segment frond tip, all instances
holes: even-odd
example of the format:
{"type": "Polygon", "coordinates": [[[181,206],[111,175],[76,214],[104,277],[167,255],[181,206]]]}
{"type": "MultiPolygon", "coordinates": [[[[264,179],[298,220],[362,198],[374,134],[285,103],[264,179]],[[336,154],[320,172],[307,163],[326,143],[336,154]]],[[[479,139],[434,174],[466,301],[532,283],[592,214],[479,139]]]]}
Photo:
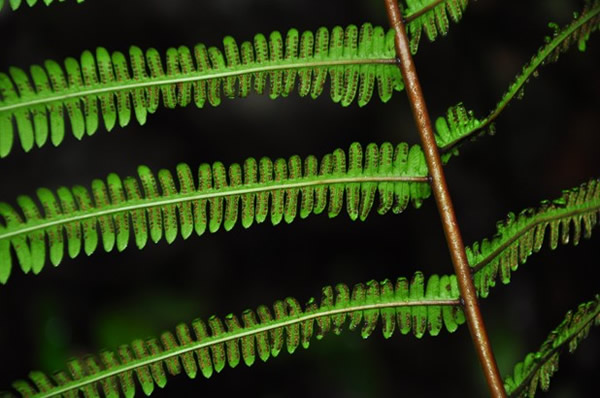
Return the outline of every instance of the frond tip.
{"type": "Polygon", "coordinates": [[[170,244],[180,233],[185,240],[194,231],[201,236],[205,231],[216,232],[223,226],[226,231],[232,229],[240,218],[244,229],[256,222],[261,223],[269,218],[273,225],[294,221],[299,213],[301,218],[326,211],[330,218],[337,216],[345,206],[350,218],[365,220],[372,208],[377,192],[379,196],[378,214],[402,212],[411,201],[416,208],[430,195],[427,167],[421,147],[401,143],[394,148],[390,143],[368,145],[364,150],[360,144],[354,142],[347,153],[340,149],[324,156],[320,163],[315,156],[308,156],[303,162],[299,156],[274,161],[265,157],[257,161],[250,157],[243,165],[233,164],[227,169],[221,162],[199,165],[197,186],[189,166],[181,163],[177,168],[178,189],[170,171],[160,170],[157,177],[145,166],[138,167],[139,179],[128,177],[123,180],[115,174],[110,174],[106,180],[93,180],[91,194],[85,187],[59,188],[56,193],[44,188],[36,191],[43,213],[31,197],[21,196],[16,199],[22,214],[6,203],[0,202],[0,283],[5,283],[11,271],[12,247],[23,272],[40,273],[46,261],[47,249],[52,263],[57,266],[63,259],[65,244],[71,258],[78,256],[82,248],[88,256],[98,248],[101,234],[103,248],[108,252],[116,247],[120,252],[127,247],[131,235],[135,236],[136,245],[142,249],[150,239],[156,243],[164,236],[170,244]]]}
{"type": "Polygon", "coordinates": [[[581,13],[574,13],[573,20],[567,25],[560,29],[553,23],[548,25],[555,27],[552,37],[548,36],[545,39],[546,44],[540,48],[536,54],[532,57],[528,64],[524,66],[521,72],[515,79],[493,111],[487,119],[493,119],[511,102],[513,98],[523,98],[524,94],[524,87],[530,79],[542,65],[557,62],[561,55],[565,53],[576,44],[580,51],[585,51],[587,41],[591,33],[597,31],[600,26],[600,0],[587,0],[581,13]]]}
{"type": "MultiPolygon", "coordinates": [[[[587,41],[591,33],[597,31],[600,26],[600,0],[588,0],[581,13],[574,13],[573,21],[559,30],[556,24],[549,24],[555,28],[552,38],[547,36],[544,44],[523,68],[492,111],[481,121],[474,119],[469,112],[469,119],[473,119],[473,123],[463,123],[460,129],[454,131],[450,125],[451,134],[447,134],[445,138],[438,141],[443,157],[447,159],[456,151],[459,146],[469,138],[479,136],[487,131],[493,134],[494,128],[493,123],[515,98],[520,99],[524,97],[524,86],[530,81],[532,76],[536,76],[541,66],[558,60],[560,56],[576,44],[581,51],[585,50],[587,41]]],[[[448,111],[448,119],[450,119],[450,114],[455,107],[451,107],[448,111]]],[[[439,127],[437,132],[441,134],[439,127]]]]}
{"type": "Polygon", "coordinates": [[[24,152],[45,145],[49,138],[56,147],[63,141],[65,133],[65,111],[69,118],[73,135],[78,139],[95,133],[99,126],[99,114],[101,110],[105,128],[110,131],[117,123],[123,127],[130,123],[133,114],[140,124],[144,124],[149,113],[154,113],[159,107],[160,98],[167,109],[192,103],[201,108],[207,103],[215,107],[221,103],[222,93],[226,98],[247,97],[253,90],[260,94],[268,92],[271,98],[287,97],[298,84],[299,95],[316,98],[323,93],[328,78],[330,83],[330,97],[335,102],[347,107],[356,99],[360,107],[369,103],[376,86],[382,101],[387,102],[394,92],[404,89],[401,73],[396,65],[393,32],[366,23],[359,28],[353,24],[345,28],[337,26],[330,30],[322,27],[314,33],[306,31],[301,34],[295,29],[289,30],[284,38],[279,32],[272,32],[268,38],[258,33],[252,42],[243,42],[240,46],[230,35],[223,40],[224,51],[198,43],[193,49],[183,46],[168,49],[164,58],[153,48],[145,52],[134,46],[130,48],[128,59],[122,52],[109,53],[105,48],[98,48],[95,53],[86,50],[79,59],[67,58],[63,67],[54,61],[46,61],[43,66],[33,65],[30,70],[31,79],[23,70],[14,67],[9,69],[9,73],[0,73],[0,158],[10,154],[16,131],[24,152]]]}
{"type": "Polygon", "coordinates": [[[360,329],[362,338],[369,338],[381,322],[383,337],[390,338],[396,329],[402,334],[412,333],[420,339],[426,332],[435,337],[444,327],[451,332],[466,321],[458,300],[459,292],[456,277],[432,275],[427,281],[421,272],[416,272],[411,281],[403,277],[394,282],[387,279],[379,283],[373,280],[365,284],[359,283],[351,289],[343,283],[323,288],[320,303],[312,297],[303,308],[297,300],[289,297],[275,302],[271,309],[260,305],[256,311],[245,310],[240,318],[231,313],[223,319],[212,315],[207,322],[198,319],[192,322],[191,329],[185,324],[178,325],[174,332],[164,332],[159,339],[138,340],[118,348],[117,352],[105,351],[100,353],[99,360],[91,355],[83,360],[74,359],[67,364],[68,371],[60,371],[51,378],[40,372],[29,373],[30,381],[18,380],[12,386],[23,396],[40,398],[60,395],[76,397],[81,391],[86,398],[99,396],[99,390],[106,397],[133,397],[135,390],[134,374],[146,395],[150,395],[156,386],[164,387],[167,381],[167,374],[176,375],[184,372],[192,379],[200,373],[207,378],[228,366],[234,368],[242,362],[251,367],[257,359],[264,361],[277,356],[284,349],[291,354],[300,346],[307,349],[313,336],[320,340],[329,332],[339,335],[347,323],[350,330],[360,329]]]}
{"type": "MultiPolygon", "coordinates": [[[[41,2],[42,1],[36,0],[8,0],[9,5],[12,10],[16,10],[20,7],[22,3],[24,3],[31,7],[41,2]]],[[[55,0],[43,0],[43,2],[46,6],[53,4],[51,3],[55,3],[55,0]]],[[[2,11],[5,1],[6,0],[0,0],[0,11],[2,11]]],[[[77,0],[77,3],[81,3],[85,0],[77,0]]],[[[58,0],[56,2],[63,2],[66,0],[58,0]]]]}
{"type": "Polygon", "coordinates": [[[543,201],[537,209],[529,208],[524,210],[517,216],[511,212],[504,221],[497,222],[497,234],[490,240],[484,239],[481,243],[477,242],[466,249],[469,262],[475,273],[474,282],[480,296],[487,297],[490,285],[494,287],[498,273],[504,284],[509,284],[511,276],[511,271],[515,271],[520,264],[524,264],[531,253],[540,251],[549,230],[549,246],[553,251],[558,245],[559,241],[565,244],[571,242],[576,246],[582,237],[589,238],[600,217],[600,179],[593,179],[575,188],[563,191],[562,197],[553,201],[543,201]]]}
{"type": "Polygon", "coordinates": [[[505,389],[509,397],[524,397],[533,398],[539,386],[542,391],[548,391],[550,383],[550,379],[558,369],[559,355],[567,345],[570,354],[576,350],[580,342],[587,337],[592,326],[600,326],[600,295],[597,295],[593,301],[581,304],[575,312],[569,311],[561,324],[551,332],[538,351],[527,355],[524,361],[519,363],[515,366],[513,375],[505,378],[505,389]]]}

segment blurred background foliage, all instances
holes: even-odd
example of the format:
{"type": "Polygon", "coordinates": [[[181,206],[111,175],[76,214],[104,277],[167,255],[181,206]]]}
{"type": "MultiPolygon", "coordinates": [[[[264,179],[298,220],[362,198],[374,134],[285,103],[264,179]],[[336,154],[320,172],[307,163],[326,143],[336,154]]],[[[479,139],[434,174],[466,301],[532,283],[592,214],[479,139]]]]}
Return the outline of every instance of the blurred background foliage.
{"type": "MultiPolygon", "coordinates": [[[[421,210],[408,209],[402,216],[370,216],[366,223],[352,222],[344,215],[332,220],[319,216],[276,227],[261,225],[176,241],[168,246],[164,241],[140,251],[132,247],[121,253],[99,253],[64,262],[57,271],[49,268],[36,277],[15,271],[7,286],[0,286],[0,390],[33,369],[49,371],[63,367],[67,358],[112,349],[137,337],[153,336],[182,322],[256,307],[292,295],[302,302],[319,295],[321,286],[343,282],[347,284],[410,275],[419,268],[427,274],[452,272],[434,201],[430,199],[421,210]]],[[[24,154],[18,149],[0,164],[0,199],[14,204],[18,194],[34,194],[36,188],[82,185],[115,171],[122,176],[134,174],[138,164],[173,170],[178,162],[240,162],[247,157],[319,156],[350,143],[418,141],[405,93],[399,93],[387,105],[374,101],[364,108],[336,106],[325,95],[315,101],[295,95],[275,101],[261,95],[228,101],[216,108],[161,109],[143,125],[104,131],[78,142],[70,135],[58,150],[49,146],[24,154]]],[[[584,55],[573,49],[526,86],[524,99],[511,105],[498,120],[496,136],[465,145],[460,156],[445,168],[466,243],[493,235],[496,222],[507,214],[561,195],[560,191],[599,175],[600,39],[594,34],[584,55]]],[[[129,46],[155,47],[162,53],[170,46],[203,43],[220,46],[223,36],[232,34],[239,42],[251,39],[255,33],[363,23],[387,24],[382,0],[291,1],[287,0],[88,0],[79,6],[73,1],[0,13],[0,70],[74,56],[98,46],[126,52],[129,46]]],[[[487,393],[466,326],[456,333],[420,339],[396,334],[387,342],[378,334],[363,342],[357,332],[313,342],[311,348],[247,368],[227,369],[210,380],[189,380],[184,376],[169,379],[167,389],[155,396],[224,395],[284,397],[482,396],[487,393]]],[[[415,60],[433,118],[461,100],[483,118],[550,32],[548,21],[564,25],[581,5],[579,1],[541,0],[526,2],[483,0],[471,3],[461,24],[452,24],[448,37],[431,44],[423,40],[415,60]]],[[[519,270],[510,287],[497,286],[481,305],[503,376],[528,352],[534,351],[568,311],[597,293],[598,236],[576,247],[561,247],[554,253],[544,250],[519,270]]],[[[573,356],[564,356],[548,397],[586,396],[597,387],[599,340],[594,335],[573,356]]]]}

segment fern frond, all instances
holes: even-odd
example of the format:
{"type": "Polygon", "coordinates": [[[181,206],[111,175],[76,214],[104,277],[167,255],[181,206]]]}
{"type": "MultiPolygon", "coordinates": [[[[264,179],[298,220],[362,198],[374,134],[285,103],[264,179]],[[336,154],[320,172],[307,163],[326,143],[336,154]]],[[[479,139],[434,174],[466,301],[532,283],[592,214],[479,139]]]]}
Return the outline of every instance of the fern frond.
{"type": "Polygon", "coordinates": [[[468,259],[474,273],[474,283],[481,297],[487,297],[490,286],[495,286],[496,278],[499,272],[501,281],[505,284],[510,283],[511,272],[516,270],[520,264],[524,264],[527,259],[531,254],[540,250],[546,237],[546,230],[549,229],[549,246],[553,251],[558,245],[559,241],[566,245],[571,241],[577,246],[582,236],[589,239],[593,228],[597,225],[600,214],[600,179],[593,179],[578,187],[564,191],[561,198],[551,201],[543,201],[537,209],[529,208],[524,210],[517,216],[510,212],[507,218],[497,224],[497,233],[491,240],[485,239],[466,248],[468,259]]]}
{"type": "MultiPolygon", "coordinates": [[[[16,10],[20,7],[22,3],[24,3],[31,7],[32,7],[40,2],[41,1],[35,0],[8,0],[8,4],[12,10],[16,10]]],[[[43,3],[48,6],[55,2],[54,0],[43,0],[43,3]]],[[[2,11],[4,4],[5,0],[0,0],[0,11],[2,11]]],[[[85,0],[77,0],[77,3],[81,3],[85,0]]],[[[57,0],[57,2],[63,2],[66,0],[57,0]]]]}
{"type": "Polygon", "coordinates": [[[594,300],[580,305],[575,312],[569,311],[560,325],[552,331],[537,352],[528,354],[523,362],[518,363],[515,367],[513,375],[505,378],[505,388],[509,397],[524,397],[533,398],[539,386],[542,391],[549,390],[550,379],[558,369],[559,355],[566,346],[571,354],[576,350],[580,342],[587,337],[592,326],[600,326],[600,295],[597,295],[594,300]]]}
{"type": "MultiPolygon", "coordinates": [[[[554,31],[553,38],[546,37],[546,42],[523,68],[496,106],[485,119],[479,121],[473,118],[470,123],[465,124],[463,128],[454,130],[444,139],[438,141],[438,145],[444,154],[452,152],[461,144],[469,138],[482,134],[487,130],[493,130],[493,122],[511,102],[515,98],[522,98],[524,93],[524,87],[531,77],[538,73],[540,67],[549,63],[556,62],[562,54],[566,52],[576,43],[580,51],[585,51],[587,41],[591,33],[596,31],[600,26],[600,0],[587,1],[581,14],[575,14],[573,21],[562,29],[554,31]]],[[[443,134],[438,129],[438,134],[443,134]]],[[[448,112],[453,111],[451,107],[448,112]]]]}
{"type": "Polygon", "coordinates": [[[459,22],[468,4],[468,0],[405,0],[406,6],[404,9],[405,18],[408,24],[407,30],[410,37],[410,48],[413,55],[416,54],[423,31],[431,42],[435,41],[438,35],[446,36],[450,25],[448,16],[455,23],[459,22]]]}
{"type": "Polygon", "coordinates": [[[303,162],[299,156],[272,161],[264,156],[258,161],[248,158],[243,165],[233,164],[227,169],[221,162],[199,165],[197,186],[190,168],[184,163],[177,167],[178,189],[169,170],[158,171],[158,180],[145,165],[138,168],[139,180],[130,177],[123,179],[111,173],[105,181],[93,180],[91,193],[84,187],[60,188],[54,193],[44,188],[38,190],[37,195],[44,212],[29,196],[21,196],[17,199],[22,215],[8,204],[0,202],[0,269],[0,283],[5,283],[10,274],[12,261],[11,245],[23,272],[40,273],[45,263],[48,250],[51,262],[56,266],[62,261],[65,243],[72,259],[83,249],[88,256],[98,248],[101,234],[103,250],[125,250],[133,233],[138,248],[144,248],[149,238],[155,243],[164,237],[170,244],[180,233],[185,240],[194,231],[200,236],[206,231],[231,230],[240,218],[243,227],[248,228],[255,222],[260,223],[269,218],[275,226],[283,220],[290,224],[298,215],[305,219],[310,213],[319,214],[326,210],[329,217],[336,217],[345,205],[351,220],[365,220],[374,204],[376,192],[379,196],[378,214],[403,212],[410,200],[416,208],[430,195],[427,166],[420,146],[401,143],[394,148],[390,143],[370,144],[364,150],[359,143],[353,143],[347,154],[341,148],[324,156],[320,163],[315,156],[308,156],[303,162]]]}
{"type": "Polygon", "coordinates": [[[109,53],[105,48],[98,48],[95,55],[86,50],[79,60],[67,58],[62,68],[56,61],[46,61],[43,67],[35,65],[30,68],[31,78],[20,68],[9,68],[9,74],[0,73],[0,158],[10,154],[16,129],[23,150],[28,151],[35,145],[42,147],[49,138],[56,147],[63,141],[65,133],[65,110],[68,115],[73,135],[78,139],[94,134],[98,128],[100,112],[107,130],[111,130],[117,122],[122,126],[129,124],[133,113],[139,124],[144,124],[149,113],[153,113],[158,109],[161,96],[164,107],[171,108],[193,104],[201,108],[207,103],[213,106],[219,105],[223,94],[226,98],[245,97],[253,90],[259,93],[268,92],[271,98],[287,97],[298,84],[299,95],[315,98],[321,95],[329,76],[331,99],[346,107],[357,98],[358,106],[364,106],[369,102],[377,85],[380,100],[387,102],[395,91],[403,90],[401,74],[396,65],[393,33],[367,23],[358,28],[353,25],[347,27],[321,28],[315,33],[308,31],[301,34],[295,29],[289,30],[285,38],[278,32],[271,33],[268,38],[258,33],[252,42],[245,42],[239,45],[230,35],[223,40],[224,50],[199,44],[191,50],[187,47],[169,48],[164,58],[153,48],[145,52],[134,46],[130,48],[129,59],[120,52],[109,53]]]}
{"type": "Polygon", "coordinates": [[[192,322],[191,329],[185,324],[178,325],[174,332],[164,332],[159,339],[135,340],[130,346],[122,345],[116,352],[104,351],[99,354],[100,360],[90,356],[82,360],[75,359],[68,363],[68,371],[58,372],[51,378],[40,372],[30,372],[28,381],[19,380],[12,384],[24,397],[78,396],[81,391],[85,397],[98,396],[100,390],[104,396],[115,397],[122,396],[131,397],[135,394],[134,374],[146,395],[150,395],[156,386],[163,387],[167,381],[167,374],[174,375],[184,372],[192,379],[200,373],[207,378],[228,366],[234,368],[242,362],[250,367],[258,359],[264,361],[279,354],[284,349],[291,354],[300,346],[307,349],[313,336],[320,340],[329,332],[339,335],[347,323],[350,330],[360,328],[362,338],[369,338],[381,322],[383,338],[390,338],[397,329],[402,334],[412,333],[419,338],[428,333],[434,337],[444,328],[453,333],[465,320],[460,304],[458,284],[455,276],[431,276],[427,281],[421,272],[416,272],[410,281],[404,277],[398,278],[395,283],[387,279],[381,282],[372,280],[365,284],[359,283],[351,289],[343,283],[323,288],[320,303],[312,297],[304,307],[294,298],[276,301],[271,310],[261,305],[256,311],[245,310],[239,318],[231,313],[223,319],[212,315],[207,322],[198,319],[192,322]]]}
{"type": "MultiPolygon", "coordinates": [[[[446,117],[437,117],[435,125],[436,132],[435,136],[437,145],[442,148],[451,146],[450,144],[468,136],[473,140],[481,135],[488,134],[493,135],[495,132],[494,124],[490,124],[488,128],[480,128],[482,122],[476,118],[471,110],[467,111],[463,104],[460,103],[448,109],[446,117]],[[474,131],[478,131],[478,135],[469,135],[474,131]]],[[[459,156],[458,147],[453,146],[451,151],[441,154],[442,162],[447,163],[452,156],[459,156]]]]}

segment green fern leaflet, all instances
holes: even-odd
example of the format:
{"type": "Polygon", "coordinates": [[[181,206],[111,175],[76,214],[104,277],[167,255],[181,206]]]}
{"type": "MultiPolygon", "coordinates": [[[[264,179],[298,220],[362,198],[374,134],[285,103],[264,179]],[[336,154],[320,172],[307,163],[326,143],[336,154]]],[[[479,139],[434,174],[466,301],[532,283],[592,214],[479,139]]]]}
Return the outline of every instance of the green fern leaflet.
{"type": "Polygon", "coordinates": [[[19,380],[12,385],[24,397],[44,398],[53,396],[78,397],[80,390],[86,398],[99,397],[99,390],[106,397],[133,397],[135,393],[134,374],[146,395],[150,395],[156,386],[164,387],[167,381],[167,374],[176,375],[184,372],[192,379],[200,373],[207,378],[229,366],[233,369],[241,363],[251,366],[259,359],[264,361],[277,356],[284,349],[291,354],[300,346],[307,349],[313,336],[320,340],[330,331],[339,336],[347,322],[350,330],[360,329],[362,338],[369,338],[381,322],[383,337],[390,338],[396,330],[405,335],[412,332],[418,339],[427,333],[434,337],[444,328],[453,333],[466,320],[459,304],[459,292],[456,276],[433,276],[426,280],[421,272],[416,272],[410,281],[402,276],[395,282],[386,279],[380,283],[373,280],[365,284],[359,283],[351,289],[343,283],[323,288],[320,303],[312,297],[303,308],[297,300],[289,297],[275,302],[271,309],[261,305],[256,311],[245,310],[240,319],[232,313],[223,319],[212,315],[207,322],[198,319],[193,321],[191,329],[185,324],[178,325],[174,333],[165,331],[159,339],[135,340],[132,344],[119,347],[116,354],[111,351],[100,352],[99,360],[91,356],[83,360],[72,360],[68,365],[68,372],[58,372],[51,378],[41,372],[32,372],[28,375],[35,387],[28,381],[19,380]]]}
{"type": "MultiPolygon", "coordinates": [[[[308,348],[312,337],[320,339],[330,331],[340,334],[348,318],[350,331],[356,329],[362,322],[361,335],[369,338],[380,321],[384,338],[390,338],[397,329],[402,334],[412,333],[419,339],[427,333],[434,337],[444,328],[453,333],[465,320],[460,303],[456,275],[432,276],[426,280],[421,272],[416,272],[411,280],[400,278],[394,283],[388,280],[358,284],[352,290],[343,284],[324,287],[320,304],[311,298],[303,308],[293,297],[278,301],[270,308],[261,305],[256,311],[245,310],[240,319],[231,313],[222,319],[213,315],[207,322],[198,319],[192,322],[192,327],[182,323],[175,328],[175,333],[165,332],[158,339],[138,340],[118,348],[116,352],[102,351],[98,358],[89,356],[82,360],[74,359],[67,364],[68,371],[57,372],[51,377],[37,370],[29,374],[29,381],[18,380],[12,386],[25,397],[77,396],[80,392],[87,397],[96,397],[101,393],[109,397],[134,396],[136,377],[145,394],[150,395],[156,386],[165,387],[167,374],[176,375],[184,372],[194,379],[199,373],[208,378],[228,366],[234,368],[242,362],[251,367],[258,359],[265,361],[285,349],[291,354],[299,347],[308,348]]],[[[509,269],[516,253],[532,253],[526,249],[535,240],[538,251],[544,238],[545,227],[550,224],[552,249],[557,244],[559,224],[563,225],[561,241],[568,242],[570,234],[569,225],[574,224],[573,241],[578,242],[581,235],[581,223],[586,229],[584,235],[588,236],[591,228],[597,224],[597,214],[600,210],[600,180],[592,180],[580,187],[565,192],[562,198],[550,204],[546,201],[534,216],[529,209],[520,214],[529,214],[529,218],[520,222],[499,223],[499,234],[495,239],[506,242],[501,251],[492,242],[488,255],[480,258],[473,270],[475,287],[486,298],[490,285],[490,264],[498,260],[509,269]],[[538,228],[534,239],[531,233],[532,225],[538,228]]],[[[566,320],[554,331],[538,353],[528,355],[524,363],[517,365],[514,378],[508,378],[506,384],[511,396],[534,390],[539,382],[543,389],[547,388],[549,378],[556,369],[558,351],[567,343],[572,352],[594,322],[600,323],[598,297],[595,302],[582,305],[575,314],[568,313],[566,320]]],[[[477,246],[467,252],[471,262],[477,246]]]]}
{"type": "Polygon", "coordinates": [[[540,207],[536,209],[525,209],[516,216],[511,212],[504,221],[499,221],[497,233],[491,240],[485,239],[466,248],[468,259],[475,273],[474,282],[480,296],[487,297],[490,286],[494,286],[498,273],[502,282],[507,285],[510,281],[511,272],[516,270],[520,264],[524,264],[531,254],[540,250],[544,242],[548,228],[549,230],[549,246],[553,251],[558,245],[559,241],[565,244],[571,242],[576,246],[582,237],[589,238],[600,217],[600,179],[592,179],[579,187],[564,191],[562,197],[553,201],[543,201],[540,207]]]}
{"type": "Polygon", "coordinates": [[[441,158],[445,165],[452,156],[458,156],[459,150],[457,143],[469,138],[473,140],[484,134],[495,135],[495,127],[492,122],[482,126],[482,122],[476,118],[471,110],[467,111],[463,104],[460,103],[448,109],[446,117],[437,117],[435,124],[435,128],[436,132],[435,137],[438,147],[448,149],[441,153],[441,158]],[[473,132],[479,132],[474,135],[473,132]]]}
{"type": "Polygon", "coordinates": [[[133,233],[138,248],[144,248],[149,238],[155,243],[164,237],[170,244],[180,233],[185,240],[195,231],[200,236],[206,231],[231,230],[240,218],[243,227],[248,228],[255,222],[260,223],[269,218],[274,226],[283,221],[290,223],[298,217],[305,218],[311,213],[319,214],[326,210],[329,217],[337,216],[345,206],[350,218],[365,220],[373,205],[377,192],[379,196],[378,214],[402,212],[411,200],[416,208],[431,194],[427,168],[421,147],[401,143],[395,147],[388,143],[380,145],[370,144],[364,150],[359,143],[353,143],[347,154],[341,148],[324,156],[320,162],[312,155],[302,161],[299,156],[273,161],[265,157],[257,161],[250,157],[242,166],[233,163],[227,170],[221,162],[199,165],[197,186],[189,166],[181,163],[177,168],[178,189],[170,170],[159,170],[158,178],[144,165],[138,169],[140,185],[135,177],[122,179],[113,173],[105,180],[92,181],[92,193],[80,186],[58,189],[56,193],[44,188],[38,190],[37,195],[43,209],[43,214],[32,198],[23,195],[17,199],[22,215],[8,204],[0,202],[0,261],[0,283],[5,283],[10,275],[12,263],[11,245],[23,272],[39,273],[45,265],[48,249],[50,261],[56,266],[62,261],[66,245],[70,258],[78,257],[82,248],[88,256],[98,248],[100,234],[104,250],[125,250],[133,233]]]}
{"type": "Polygon", "coordinates": [[[9,68],[9,74],[0,73],[0,157],[8,156],[12,148],[16,129],[22,148],[26,151],[45,145],[49,138],[53,145],[58,146],[65,137],[65,111],[69,118],[73,135],[78,139],[94,134],[99,126],[101,112],[106,130],[111,130],[115,125],[126,126],[134,116],[140,124],[144,124],[149,113],[153,113],[159,108],[160,98],[167,109],[194,103],[198,108],[208,104],[218,106],[223,98],[246,97],[253,90],[259,94],[268,91],[271,98],[287,97],[298,84],[299,95],[315,98],[321,95],[329,77],[330,95],[334,102],[347,106],[356,99],[360,107],[369,103],[376,86],[382,101],[387,102],[394,92],[404,89],[401,74],[396,64],[393,31],[385,32],[383,28],[364,23],[360,28],[351,25],[344,29],[338,26],[330,30],[321,27],[315,34],[307,30],[301,34],[295,29],[289,30],[284,38],[279,32],[270,33],[268,40],[263,34],[257,34],[252,42],[245,42],[240,45],[230,36],[223,40],[224,50],[199,44],[192,49],[184,46],[168,49],[164,58],[154,49],[144,52],[137,47],[131,47],[128,58],[120,52],[109,53],[105,48],[97,48],[95,55],[86,50],[79,59],[67,58],[62,68],[56,61],[46,61],[43,66],[34,65],[30,69],[30,75],[18,68],[9,68]]]}
{"type": "Polygon", "coordinates": [[[552,331],[537,352],[528,354],[523,362],[518,363],[515,367],[513,375],[505,378],[505,388],[509,397],[523,397],[533,398],[539,386],[542,391],[549,391],[550,379],[558,369],[559,356],[562,350],[568,346],[568,350],[571,354],[576,350],[582,340],[587,337],[592,326],[600,326],[600,295],[597,295],[593,301],[581,304],[575,312],[569,311],[560,325],[552,331]]]}
{"type": "MultiPolygon", "coordinates": [[[[8,0],[9,7],[13,10],[17,10],[21,5],[23,3],[27,4],[28,6],[32,7],[40,2],[42,2],[46,5],[50,5],[56,1],[54,0],[45,0],[41,1],[37,0],[8,0]]],[[[0,11],[2,11],[5,1],[6,0],[0,0],[0,11]]],[[[77,0],[77,3],[81,3],[85,0],[77,0]]],[[[55,2],[63,2],[66,0],[58,0],[55,2]]]]}
{"type": "Polygon", "coordinates": [[[405,0],[406,6],[404,12],[405,18],[407,22],[407,32],[410,37],[410,47],[412,54],[416,54],[423,31],[431,42],[435,41],[438,35],[446,35],[449,29],[449,17],[455,24],[459,22],[468,4],[468,0],[405,0]]]}
{"type": "Polygon", "coordinates": [[[493,122],[515,98],[523,98],[525,86],[539,70],[541,66],[558,61],[560,55],[566,52],[576,44],[580,51],[585,51],[587,42],[591,34],[600,28],[600,0],[586,1],[585,6],[581,13],[575,13],[573,21],[562,29],[555,28],[552,37],[546,37],[546,42],[523,68],[521,73],[517,76],[495,107],[484,120],[477,120],[471,112],[466,112],[461,104],[450,108],[446,119],[441,117],[437,119],[436,127],[438,135],[437,142],[442,152],[445,160],[457,152],[457,147],[470,138],[474,138],[487,132],[494,132],[493,122]],[[457,113],[457,108],[463,108],[457,113]],[[458,122],[453,123],[450,118],[458,122]]]}

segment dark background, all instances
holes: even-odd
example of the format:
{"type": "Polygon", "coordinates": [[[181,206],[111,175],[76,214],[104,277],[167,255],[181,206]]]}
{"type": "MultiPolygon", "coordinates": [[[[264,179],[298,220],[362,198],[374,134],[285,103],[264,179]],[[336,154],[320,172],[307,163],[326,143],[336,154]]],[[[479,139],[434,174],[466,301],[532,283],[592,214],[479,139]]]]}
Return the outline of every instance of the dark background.
{"type": "MultiPolygon", "coordinates": [[[[14,269],[8,284],[0,287],[0,391],[35,368],[48,371],[63,367],[67,358],[114,348],[137,337],[153,336],[196,317],[236,313],[292,295],[302,302],[319,294],[322,286],[343,282],[349,284],[411,275],[415,270],[443,274],[452,270],[434,203],[431,199],[419,210],[410,209],[400,216],[371,215],[365,223],[350,221],[346,214],[332,220],[322,215],[275,227],[266,224],[230,231],[150,245],[141,252],[132,246],[122,253],[98,253],[64,261],[56,271],[49,265],[37,278],[14,269]]],[[[14,204],[18,194],[34,195],[38,187],[85,185],[114,171],[123,176],[134,175],[138,164],[173,170],[180,161],[195,167],[202,162],[240,162],[247,157],[320,156],[338,147],[346,149],[352,142],[418,142],[405,93],[397,93],[387,105],[374,100],[365,108],[337,106],[325,95],[315,101],[295,95],[274,102],[263,95],[223,102],[219,108],[160,110],[142,128],[135,123],[108,133],[103,129],[79,142],[69,135],[58,150],[49,145],[25,155],[19,148],[0,162],[0,200],[14,204]]],[[[447,177],[466,243],[493,235],[496,220],[546,199],[558,197],[561,189],[573,187],[598,174],[600,140],[598,132],[600,44],[593,34],[585,54],[572,49],[527,86],[525,98],[512,104],[497,121],[497,135],[465,145],[460,156],[447,165],[447,177]]],[[[62,60],[98,46],[126,52],[129,45],[157,48],[162,55],[169,46],[204,44],[220,46],[223,35],[232,34],[239,42],[251,39],[255,33],[293,28],[303,30],[366,22],[387,25],[382,1],[188,0],[88,0],[80,6],[72,0],[65,3],[0,12],[0,72],[14,65],[25,69],[46,59],[62,60]]],[[[236,395],[279,397],[481,396],[486,394],[483,378],[465,326],[452,335],[442,332],[438,338],[395,335],[386,342],[379,331],[364,342],[355,331],[313,342],[310,348],[246,368],[227,369],[210,379],[189,380],[184,376],[169,378],[167,390],[155,396],[236,395]]],[[[547,22],[567,23],[581,2],[551,1],[511,2],[487,0],[471,3],[460,25],[452,24],[448,36],[432,44],[423,39],[416,61],[431,114],[436,117],[461,100],[482,118],[491,108],[550,32],[547,22]]],[[[481,305],[502,374],[506,375],[526,353],[535,350],[567,312],[598,292],[597,263],[598,243],[595,239],[537,254],[515,274],[510,287],[497,286],[481,305]]],[[[596,330],[574,355],[564,355],[548,397],[590,396],[597,387],[599,341],[596,330]]]]}

